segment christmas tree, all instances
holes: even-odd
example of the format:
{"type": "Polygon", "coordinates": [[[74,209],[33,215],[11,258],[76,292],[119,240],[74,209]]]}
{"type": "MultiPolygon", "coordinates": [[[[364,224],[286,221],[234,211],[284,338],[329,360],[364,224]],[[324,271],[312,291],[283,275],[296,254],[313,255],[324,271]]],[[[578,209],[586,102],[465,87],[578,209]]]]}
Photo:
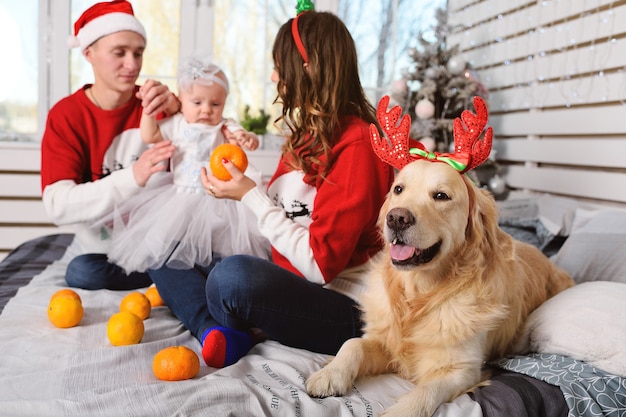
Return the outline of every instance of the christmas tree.
{"type": "MultiPolygon", "coordinates": [[[[461,115],[462,111],[467,109],[473,111],[473,96],[479,96],[487,101],[488,92],[478,78],[476,73],[460,54],[458,45],[448,46],[447,38],[455,28],[448,24],[446,9],[437,9],[436,14],[436,24],[432,29],[432,40],[427,40],[424,31],[418,34],[418,48],[409,48],[408,53],[412,61],[411,66],[403,71],[403,77],[392,84],[391,98],[412,117],[411,137],[421,142],[427,150],[443,153],[450,152],[453,145],[453,120],[461,115]]],[[[490,157],[484,164],[474,170],[471,174],[478,185],[488,187],[497,198],[505,192],[505,184],[497,175],[498,170],[494,158],[490,157]]]]}

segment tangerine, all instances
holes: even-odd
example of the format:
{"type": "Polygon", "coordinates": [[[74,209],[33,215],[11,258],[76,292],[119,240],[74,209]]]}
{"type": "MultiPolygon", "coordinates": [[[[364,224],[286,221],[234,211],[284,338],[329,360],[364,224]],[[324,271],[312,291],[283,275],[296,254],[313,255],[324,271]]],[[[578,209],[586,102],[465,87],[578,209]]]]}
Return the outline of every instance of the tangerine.
{"type": "Polygon", "coordinates": [[[49,319],[54,326],[61,328],[68,328],[73,327],[79,324],[84,314],[84,310],[81,302],[72,296],[64,295],[60,295],[56,297],[54,297],[50,300],[47,313],[49,319]]]}
{"type": "Polygon", "coordinates": [[[127,311],[133,313],[137,316],[143,320],[149,317],[151,310],[151,304],[147,296],[140,292],[136,291],[128,294],[124,297],[120,303],[120,311],[127,311]]]}
{"type": "Polygon", "coordinates": [[[200,370],[200,362],[197,354],[192,350],[185,346],[171,346],[161,350],[154,356],[152,368],[154,374],[158,379],[168,381],[177,381],[194,378],[200,370]]]}
{"type": "Polygon", "coordinates": [[[64,296],[68,296],[77,299],[82,305],[82,300],[79,295],[80,294],[77,293],[73,290],[68,288],[64,288],[55,292],[51,297],[50,301],[51,300],[55,299],[57,297],[64,296]]]}
{"type": "Polygon", "coordinates": [[[156,286],[152,285],[146,290],[145,294],[147,297],[149,301],[152,308],[158,307],[161,306],[166,306],[165,302],[163,300],[160,295],[156,286]]]}
{"type": "Polygon", "coordinates": [[[133,313],[126,311],[122,311],[112,315],[109,319],[107,325],[107,335],[111,344],[115,346],[123,346],[127,345],[138,344],[143,337],[145,329],[144,327],[143,320],[133,313]]]}
{"type": "Polygon", "coordinates": [[[245,171],[248,165],[248,159],[246,154],[241,147],[230,143],[225,143],[216,147],[210,157],[209,166],[214,176],[221,180],[229,180],[233,177],[224,166],[221,159],[227,159],[237,167],[241,172],[245,171]]]}

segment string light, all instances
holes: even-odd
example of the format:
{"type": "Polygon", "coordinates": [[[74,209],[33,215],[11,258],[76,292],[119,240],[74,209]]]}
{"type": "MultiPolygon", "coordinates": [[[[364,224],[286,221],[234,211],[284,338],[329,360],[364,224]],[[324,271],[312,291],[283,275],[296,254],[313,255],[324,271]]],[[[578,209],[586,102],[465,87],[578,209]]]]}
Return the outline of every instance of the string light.
{"type": "Polygon", "coordinates": [[[568,0],[544,0],[528,8],[496,15],[491,19],[482,20],[465,33],[464,45],[476,54],[470,63],[476,68],[484,85],[498,97],[507,97],[496,101],[499,111],[510,111],[518,109],[541,108],[560,103],[567,107],[599,101],[618,100],[624,105],[626,98],[623,93],[626,88],[626,64],[621,70],[613,69],[610,73],[606,71],[606,66],[614,51],[616,23],[615,1],[585,0],[579,3],[579,11],[574,14],[563,14],[572,7],[568,0]],[[527,20],[528,28],[524,36],[515,34],[508,35],[507,27],[510,23],[510,16],[527,20]],[[492,58],[501,50],[498,45],[506,44],[507,57],[498,62],[492,58]],[[616,79],[621,80],[619,88],[615,85],[616,79]],[[531,51],[523,58],[523,51],[531,51]]]}

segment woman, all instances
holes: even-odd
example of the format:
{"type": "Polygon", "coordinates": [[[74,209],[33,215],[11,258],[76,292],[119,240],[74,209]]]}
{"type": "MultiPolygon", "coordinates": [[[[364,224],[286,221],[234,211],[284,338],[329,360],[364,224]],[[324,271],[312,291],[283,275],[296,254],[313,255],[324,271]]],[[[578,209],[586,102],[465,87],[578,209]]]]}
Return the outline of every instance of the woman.
{"type": "Polygon", "coordinates": [[[223,182],[203,171],[202,180],[206,190],[217,197],[239,200],[256,214],[260,231],[272,245],[272,262],[243,254],[227,257],[208,267],[182,271],[165,268],[149,272],[163,299],[184,324],[203,343],[202,356],[209,366],[220,367],[230,365],[246,354],[255,342],[254,329],[260,329],[264,336],[290,346],[331,354],[335,353],[346,339],[360,335],[362,324],[357,299],[363,288],[362,277],[367,261],[383,247],[376,224],[379,209],[393,180],[393,171],[373,153],[369,135],[369,125],[376,122],[374,108],[367,100],[360,83],[355,44],[345,25],[333,14],[309,10],[286,22],[279,30],[273,48],[274,70],[272,80],[277,83],[278,101],[284,108],[277,122],[283,122],[291,132],[282,150],[281,159],[266,192],[227,161],[223,161],[234,179],[223,182]]]}

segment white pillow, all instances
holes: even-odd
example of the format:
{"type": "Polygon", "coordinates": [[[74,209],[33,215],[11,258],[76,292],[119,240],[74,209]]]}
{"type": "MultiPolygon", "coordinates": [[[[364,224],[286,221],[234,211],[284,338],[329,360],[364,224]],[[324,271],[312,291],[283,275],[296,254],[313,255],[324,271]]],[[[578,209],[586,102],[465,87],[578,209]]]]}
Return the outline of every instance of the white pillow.
{"type": "Polygon", "coordinates": [[[558,354],[587,362],[600,369],[626,378],[626,311],[624,303],[626,302],[626,283],[603,281],[596,281],[578,284],[558,294],[544,303],[529,316],[526,326],[531,351],[558,354]]]}
{"type": "Polygon", "coordinates": [[[593,210],[577,209],[570,234],[556,255],[551,258],[553,262],[567,271],[577,283],[600,280],[626,282],[626,210],[593,210]]]}

